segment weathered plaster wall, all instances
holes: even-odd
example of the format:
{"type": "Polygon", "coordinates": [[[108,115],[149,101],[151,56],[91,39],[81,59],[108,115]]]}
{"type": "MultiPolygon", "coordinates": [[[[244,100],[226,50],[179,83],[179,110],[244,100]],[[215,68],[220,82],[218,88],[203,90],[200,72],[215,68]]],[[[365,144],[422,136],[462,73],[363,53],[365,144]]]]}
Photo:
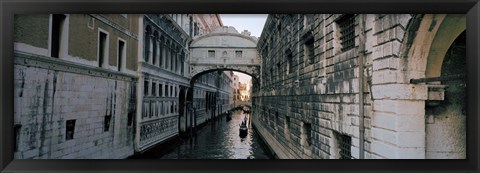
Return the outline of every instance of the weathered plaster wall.
{"type": "Polygon", "coordinates": [[[16,136],[17,149],[15,153],[15,159],[58,159],[121,158],[125,158],[133,154],[133,126],[128,124],[129,103],[134,95],[131,88],[136,86],[130,77],[124,78],[131,80],[115,79],[118,75],[113,75],[87,67],[75,66],[68,62],[44,57],[27,55],[16,53],[15,77],[14,120],[16,126],[20,125],[16,136]],[[66,140],[66,120],[76,120],[75,125],[73,139],[66,140]],[[105,115],[111,115],[109,129],[105,131],[105,115]],[[55,68],[54,66],[60,66],[69,67],[69,70],[55,68]],[[94,72],[98,75],[86,74],[81,70],[94,72]]]}

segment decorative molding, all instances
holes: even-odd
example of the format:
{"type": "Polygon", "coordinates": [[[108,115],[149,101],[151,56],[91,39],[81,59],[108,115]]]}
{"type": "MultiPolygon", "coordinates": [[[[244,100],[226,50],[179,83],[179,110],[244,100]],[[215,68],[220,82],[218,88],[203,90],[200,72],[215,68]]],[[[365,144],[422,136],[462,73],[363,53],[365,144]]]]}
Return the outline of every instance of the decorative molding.
{"type": "Polygon", "coordinates": [[[178,117],[176,116],[170,116],[172,117],[168,117],[141,123],[140,126],[140,145],[142,150],[149,147],[161,142],[169,138],[178,134],[178,117]]]}
{"type": "Polygon", "coordinates": [[[123,33],[131,37],[135,40],[138,41],[138,37],[135,33],[131,32],[124,27],[115,23],[112,21],[108,19],[102,15],[96,14],[89,14],[93,17],[98,20],[123,33]]]}
{"type": "Polygon", "coordinates": [[[64,60],[56,58],[46,57],[44,56],[31,54],[23,52],[15,51],[15,60],[14,65],[20,65],[28,67],[34,67],[46,69],[66,72],[92,76],[126,81],[136,81],[137,77],[132,75],[121,73],[117,71],[110,70],[98,67],[93,67],[81,64],[74,63],[64,60]]]}

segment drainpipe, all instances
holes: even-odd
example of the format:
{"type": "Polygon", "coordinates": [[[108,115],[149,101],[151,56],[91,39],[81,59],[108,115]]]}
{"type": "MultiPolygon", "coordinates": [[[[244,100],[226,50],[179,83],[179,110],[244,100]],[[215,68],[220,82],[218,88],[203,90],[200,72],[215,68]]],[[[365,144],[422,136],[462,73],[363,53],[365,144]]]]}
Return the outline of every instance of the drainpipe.
{"type": "Polygon", "coordinates": [[[364,119],[364,68],[365,50],[366,52],[365,43],[365,28],[366,14],[361,14],[360,23],[359,45],[359,56],[358,60],[359,68],[359,113],[360,117],[359,128],[359,159],[364,159],[364,146],[365,140],[364,138],[365,134],[364,119]]]}

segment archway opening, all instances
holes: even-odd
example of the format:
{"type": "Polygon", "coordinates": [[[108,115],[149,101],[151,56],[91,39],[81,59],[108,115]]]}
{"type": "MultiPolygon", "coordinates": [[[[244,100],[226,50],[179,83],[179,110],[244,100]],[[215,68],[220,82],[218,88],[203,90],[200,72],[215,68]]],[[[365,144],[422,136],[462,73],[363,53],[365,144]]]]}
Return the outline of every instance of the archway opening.
{"type": "MultiPolygon", "coordinates": [[[[443,97],[437,101],[427,101],[425,112],[426,118],[426,158],[438,158],[461,159],[466,159],[466,79],[461,79],[440,81],[440,85],[443,93],[443,97]]],[[[449,76],[462,74],[466,74],[466,33],[464,30],[453,42],[445,53],[441,67],[436,67],[441,69],[440,76],[449,76]]]]}

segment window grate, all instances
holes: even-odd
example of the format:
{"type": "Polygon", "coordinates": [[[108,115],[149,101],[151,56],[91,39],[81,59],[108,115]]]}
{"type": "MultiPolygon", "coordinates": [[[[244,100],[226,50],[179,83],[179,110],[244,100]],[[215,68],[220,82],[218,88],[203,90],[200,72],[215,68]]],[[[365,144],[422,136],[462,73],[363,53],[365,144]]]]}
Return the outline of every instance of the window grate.
{"type": "Polygon", "coordinates": [[[340,33],[341,35],[340,40],[341,38],[342,51],[350,50],[350,49],[354,48],[355,44],[355,18],[353,14],[347,14],[337,20],[337,23],[340,28],[340,33]]]}
{"type": "Polygon", "coordinates": [[[337,138],[339,146],[340,152],[340,158],[338,159],[352,159],[351,152],[351,137],[347,135],[339,134],[338,133],[338,138],[337,138]]]}

